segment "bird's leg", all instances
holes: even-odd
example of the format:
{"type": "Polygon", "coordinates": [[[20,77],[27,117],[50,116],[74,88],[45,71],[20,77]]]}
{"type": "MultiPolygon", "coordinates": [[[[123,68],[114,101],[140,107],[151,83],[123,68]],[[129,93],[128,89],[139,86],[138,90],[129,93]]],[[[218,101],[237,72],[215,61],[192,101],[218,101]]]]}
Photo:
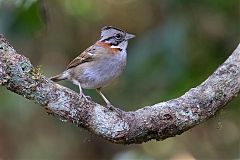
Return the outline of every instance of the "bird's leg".
{"type": "Polygon", "coordinates": [[[109,110],[117,112],[119,115],[123,115],[122,114],[121,110],[118,109],[112,106],[111,104],[103,94],[101,91],[101,88],[97,88],[96,90],[103,99],[105,101],[106,105],[109,110]]]}
{"type": "Polygon", "coordinates": [[[101,88],[97,88],[96,90],[103,99],[104,100],[106,104],[109,109],[112,109],[112,105],[111,104],[108,100],[103,94],[101,91],[101,88]]]}
{"type": "Polygon", "coordinates": [[[82,91],[82,89],[80,83],[78,83],[79,90],[79,94],[82,98],[84,95],[82,91]]]}
{"type": "Polygon", "coordinates": [[[103,94],[101,91],[101,88],[97,88],[96,90],[103,99],[107,105],[111,105],[111,104],[103,94]]]}
{"type": "Polygon", "coordinates": [[[83,93],[82,88],[80,82],[79,82],[75,80],[73,80],[73,83],[77,85],[78,85],[79,89],[79,94],[81,98],[90,99],[92,98],[89,96],[85,96],[83,93]]]}

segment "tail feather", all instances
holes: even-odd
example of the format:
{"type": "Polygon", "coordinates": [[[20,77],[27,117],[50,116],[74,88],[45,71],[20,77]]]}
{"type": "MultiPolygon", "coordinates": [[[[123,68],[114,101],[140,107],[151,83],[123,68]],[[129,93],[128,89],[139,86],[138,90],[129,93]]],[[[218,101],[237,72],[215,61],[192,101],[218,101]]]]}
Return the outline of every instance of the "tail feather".
{"type": "Polygon", "coordinates": [[[69,73],[65,71],[66,72],[64,72],[61,74],[51,77],[50,79],[55,82],[63,80],[68,79],[68,77],[69,73]]]}

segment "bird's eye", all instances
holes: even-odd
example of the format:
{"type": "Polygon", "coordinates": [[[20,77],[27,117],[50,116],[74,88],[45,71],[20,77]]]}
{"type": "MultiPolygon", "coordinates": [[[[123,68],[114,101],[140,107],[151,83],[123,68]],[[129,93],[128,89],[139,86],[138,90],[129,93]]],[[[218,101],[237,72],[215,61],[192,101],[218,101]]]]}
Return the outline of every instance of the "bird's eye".
{"type": "Polygon", "coordinates": [[[122,35],[119,33],[117,34],[116,34],[115,38],[118,40],[122,39],[122,35]]]}

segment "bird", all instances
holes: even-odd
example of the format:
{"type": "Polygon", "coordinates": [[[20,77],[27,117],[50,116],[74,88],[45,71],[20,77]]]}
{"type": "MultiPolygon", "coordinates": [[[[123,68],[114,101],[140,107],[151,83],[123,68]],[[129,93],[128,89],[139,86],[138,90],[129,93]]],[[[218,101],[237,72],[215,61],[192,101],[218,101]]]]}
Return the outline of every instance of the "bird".
{"type": "Polygon", "coordinates": [[[115,79],[121,75],[126,66],[127,56],[127,48],[129,40],[135,37],[135,35],[126,32],[116,27],[112,26],[104,26],[101,30],[100,38],[91,46],[84,51],[78,56],[70,62],[66,69],[62,73],[52,77],[50,79],[55,82],[63,80],[70,80],[73,84],[78,85],[79,89],[79,95],[84,98],[88,97],[83,94],[82,89],[96,89],[97,92],[102,98],[105,102],[107,106],[111,106],[110,101],[106,98],[102,92],[102,88],[108,85],[115,79]]]}

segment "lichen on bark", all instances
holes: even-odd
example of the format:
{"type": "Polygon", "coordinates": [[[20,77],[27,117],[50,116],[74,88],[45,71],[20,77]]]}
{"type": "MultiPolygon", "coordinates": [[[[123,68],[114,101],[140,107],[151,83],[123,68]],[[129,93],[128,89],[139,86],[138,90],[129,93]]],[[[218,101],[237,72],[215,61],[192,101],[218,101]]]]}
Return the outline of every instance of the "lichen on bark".
{"type": "Polygon", "coordinates": [[[4,37],[0,34],[0,85],[4,86],[8,89],[45,107],[51,114],[59,117],[86,129],[95,134],[115,143],[128,144],[145,142],[152,139],[161,140],[178,135],[204,121],[212,117],[238,94],[240,90],[240,44],[237,48],[227,60],[211,75],[203,83],[196,87],[191,89],[182,96],[178,98],[144,107],[135,111],[126,112],[117,108],[111,109],[96,103],[89,99],[82,98],[75,92],[67,88],[53,82],[42,74],[39,67],[33,67],[27,58],[17,53],[4,37]]]}

